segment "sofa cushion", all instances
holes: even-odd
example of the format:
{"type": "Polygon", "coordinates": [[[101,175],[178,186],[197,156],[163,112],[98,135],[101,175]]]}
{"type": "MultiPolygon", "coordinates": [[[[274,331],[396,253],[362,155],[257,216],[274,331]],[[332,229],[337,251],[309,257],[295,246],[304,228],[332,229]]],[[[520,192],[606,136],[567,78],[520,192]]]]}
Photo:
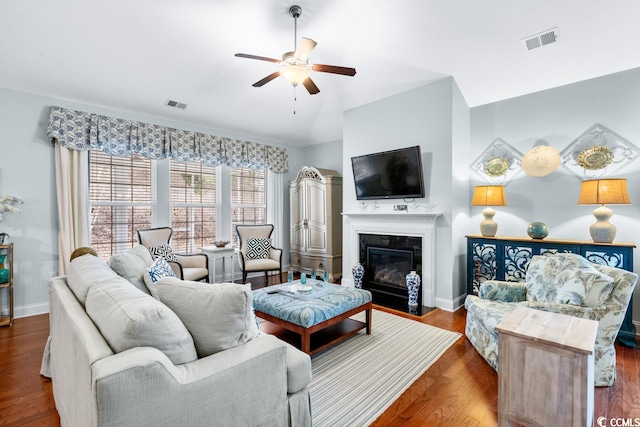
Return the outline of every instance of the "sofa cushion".
{"type": "Polygon", "coordinates": [[[113,270],[101,259],[90,254],[86,254],[76,258],[68,265],[67,272],[67,282],[70,288],[82,306],[84,307],[89,289],[96,283],[101,282],[107,282],[119,277],[117,273],[113,270]]]}
{"type": "Polygon", "coordinates": [[[159,257],[147,268],[146,268],[143,276],[144,282],[150,293],[150,294],[156,298],[158,298],[157,288],[156,285],[159,280],[165,277],[176,277],[171,267],[163,257],[159,257]]]}
{"type": "Polygon", "coordinates": [[[109,262],[110,267],[119,275],[123,277],[133,284],[137,288],[148,294],[149,290],[145,284],[144,278],[144,274],[147,268],[154,262],[147,248],[141,245],[137,245],[125,252],[112,255],[109,262]]]}
{"type": "Polygon", "coordinates": [[[227,283],[219,284],[209,284],[201,282],[183,281],[176,278],[166,277],[157,282],[157,289],[160,300],[172,309],[182,320],[193,337],[199,357],[204,357],[217,352],[240,345],[251,340],[259,334],[252,305],[252,294],[249,288],[244,285],[227,283]]]}
{"type": "Polygon", "coordinates": [[[526,275],[527,291],[527,300],[532,301],[560,304],[583,305],[600,305],[609,295],[613,286],[613,279],[598,271],[590,262],[580,255],[568,253],[533,256],[529,264],[526,275]]]}
{"type": "Polygon", "coordinates": [[[152,246],[147,249],[154,258],[161,257],[165,259],[170,262],[178,262],[177,258],[173,252],[171,247],[166,244],[160,244],[162,245],[152,246]]]}
{"type": "Polygon", "coordinates": [[[97,283],[89,289],[86,301],[86,311],[98,328],[113,351],[117,353],[133,348],[143,346],[154,347],[161,351],[176,365],[190,362],[197,359],[197,355],[192,337],[177,315],[161,302],[130,285],[125,280],[126,285],[121,283],[97,283]]]}
{"type": "Polygon", "coordinates": [[[267,259],[270,255],[271,247],[271,243],[270,239],[264,238],[247,238],[247,244],[246,255],[248,260],[261,259],[267,259]]]}

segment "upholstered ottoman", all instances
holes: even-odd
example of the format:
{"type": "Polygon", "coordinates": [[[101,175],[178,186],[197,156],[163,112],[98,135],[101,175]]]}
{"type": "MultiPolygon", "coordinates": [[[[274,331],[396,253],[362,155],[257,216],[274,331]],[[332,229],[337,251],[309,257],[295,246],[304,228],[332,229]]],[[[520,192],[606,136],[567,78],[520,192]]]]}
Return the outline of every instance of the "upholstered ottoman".
{"type": "Polygon", "coordinates": [[[254,308],[258,317],[300,335],[301,339],[300,346],[303,351],[310,355],[320,352],[328,347],[344,340],[365,328],[367,334],[371,334],[372,297],[370,291],[326,283],[314,287],[313,293],[299,293],[295,291],[300,282],[296,281],[292,285],[286,284],[255,290],[253,294],[254,308]],[[366,321],[362,322],[349,318],[353,315],[366,310],[366,321]]]}

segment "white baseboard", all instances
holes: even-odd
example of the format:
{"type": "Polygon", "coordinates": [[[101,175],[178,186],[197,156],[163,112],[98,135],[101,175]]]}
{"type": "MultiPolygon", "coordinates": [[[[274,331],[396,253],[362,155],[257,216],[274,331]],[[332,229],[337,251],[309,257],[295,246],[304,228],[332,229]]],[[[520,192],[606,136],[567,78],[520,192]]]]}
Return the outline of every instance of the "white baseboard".
{"type": "Polygon", "coordinates": [[[18,307],[14,307],[14,318],[20,318],[27,317],[49,313],[49,304],[47,301],[46,303],[34,304],[27,305],[18,307]]]}
{"type": "Polygon", "coordinates": [[[466,294],[464,294],[452,300],[441,298],[436,298],[436,307],[437,307],[446,311],[452,312],[456,311],[464,306],[464,302],[466,298],[466,294]]]}

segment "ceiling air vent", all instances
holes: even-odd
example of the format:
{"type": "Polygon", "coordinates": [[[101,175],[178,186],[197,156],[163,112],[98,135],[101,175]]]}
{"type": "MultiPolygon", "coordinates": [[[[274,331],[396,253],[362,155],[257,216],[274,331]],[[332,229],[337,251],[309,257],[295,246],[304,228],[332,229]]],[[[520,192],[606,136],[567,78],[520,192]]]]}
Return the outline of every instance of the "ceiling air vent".
{"type": "Polygon", "coordinates": [[[551,29],[535,35],[522,39],[522,41],[527,50],[531,50],[537,48],[550,44],[556,43],[559,39],[558,27],[551,29]]]}
{"type": "Polygon", "coordinates": [[[166,104],[167,106],[181,109],[185,109],[187,105],[184,103],[179,102],[174,100],[167,100],[166,104]]]}

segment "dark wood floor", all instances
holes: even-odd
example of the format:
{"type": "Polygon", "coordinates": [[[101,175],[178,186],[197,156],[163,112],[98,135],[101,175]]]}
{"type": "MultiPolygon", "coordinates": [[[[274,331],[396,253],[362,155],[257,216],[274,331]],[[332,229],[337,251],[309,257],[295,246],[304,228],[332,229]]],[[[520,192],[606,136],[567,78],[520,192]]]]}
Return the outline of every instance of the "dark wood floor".
{"type": "MultiPolygon", "coordinates": [[[[374,423],[374,427],[399,426],[495,426],[497,418],[497,375],[478,354],[464,337],[459,340],[428,370],[374,423]]],[[[39,375],[42,352],[48,335],[48,314],[26,318],[16,319],[12,327],[0,327],[0,426],[59,426],[59,420],[53,401],[51,381],[39,375]]],[[[640,351],[617,346],[617,380],[612,387],[596,388],[595,399],[595,419],[601,416],[609,418],[640,418],[640,351]]],[[[391,310],[387,311],[428,324],[449,330],[464,333],[465,311],[461,309],[454,313],[437,310],[418,318],[391,310]]]]}

